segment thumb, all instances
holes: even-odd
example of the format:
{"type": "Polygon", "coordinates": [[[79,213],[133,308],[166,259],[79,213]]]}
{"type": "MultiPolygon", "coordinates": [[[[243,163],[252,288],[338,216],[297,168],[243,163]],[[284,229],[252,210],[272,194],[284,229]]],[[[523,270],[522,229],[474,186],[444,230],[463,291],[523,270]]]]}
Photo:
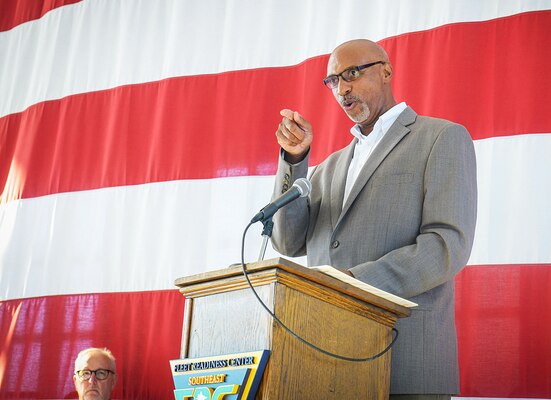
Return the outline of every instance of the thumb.
{"type": "Polygon", "coordinates": [[[293,111],[289,109],[283,109],[280,111],[280,115],[291,120],[293,120],[293,111]]]}

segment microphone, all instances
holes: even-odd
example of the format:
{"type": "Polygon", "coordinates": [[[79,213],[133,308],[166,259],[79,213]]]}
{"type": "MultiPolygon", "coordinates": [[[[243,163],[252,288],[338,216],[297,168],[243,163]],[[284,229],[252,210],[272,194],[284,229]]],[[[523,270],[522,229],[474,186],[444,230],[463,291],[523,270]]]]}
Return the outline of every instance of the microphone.
{"type": "Polygon", "coordinates": [[[310,181],[305,178],[300,178],[295,181],[290,189],[260,210],[253,218],[250,223],[253,223],[265,220],[271,217],[281,208],[300,197],[306,197],[310,194],[312,187],[310,181]]]}

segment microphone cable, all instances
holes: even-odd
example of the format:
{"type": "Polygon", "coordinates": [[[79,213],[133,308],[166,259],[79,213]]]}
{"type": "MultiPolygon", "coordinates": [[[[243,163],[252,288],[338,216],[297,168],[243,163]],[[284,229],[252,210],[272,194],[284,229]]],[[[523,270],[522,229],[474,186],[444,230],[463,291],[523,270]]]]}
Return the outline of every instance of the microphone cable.
{"type": "Polygon", "coordinates": [[[394,335],[389,345],[379,353],[369,357],[363,358],[356,358],[348,357],[336,354],[321,348],[301,337],[285,325],[268,307],[262,300],[254,288],[249,278],[244,259],[245,240],[247,232],[254,222],[250,222],[245,229],[242,237],[241,256],[241,265],[243,273],[249,287],[260,304],[268,313],[284,330],[304,344],[324,354],[337,359],[355,362],[365,362],[374,360],[380,357],[390,350],[396,341],[399,333],[397,329],[393,327],[392,328],[394,335]]]}

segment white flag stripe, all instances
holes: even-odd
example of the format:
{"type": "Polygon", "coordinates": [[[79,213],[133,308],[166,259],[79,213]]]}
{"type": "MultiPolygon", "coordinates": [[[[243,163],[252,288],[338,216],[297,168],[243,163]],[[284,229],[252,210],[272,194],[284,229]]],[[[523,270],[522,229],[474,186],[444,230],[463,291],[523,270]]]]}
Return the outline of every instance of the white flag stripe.
{"type": "MultiPolygon", "coordinates": [[[[175,181],[59,194],[10,202],[0,207],[0,300],[58,294],[152,290],[172,288],[176,278],[223,267],[240,261],[241,233],[254,214],[270,200],[274,176],[175,181]]],[[[545,203],[551,195],[551,163],[548,156],[551,152],[551,133],[497,138],[475,142],[479,174],[479,207],[477,233],[469,265],[551,263],[551,249],[546,240],[551,236],[551,214],[541,215],[541,210],[549,210],[545,203]],[[534,177],[528,182],[521,178],[534,177]],[[505,184],[513,179],[515,185],[505,184]]],[[[246,261],[257,261],[261,243],[260,227],[257,223],[247,237],[246,261]]],[[[268,246],[266,259],[279,255],[268,246]]],[[[303,257],[297,262],[306,263],[303,257]]]]}
{"type": "Polygon", "coordinates": [[[459,2],[442,2],[438,0],[410,1],[406,0],[348,1],[337,5],[331,0],[312,0],[304,1],[284,0],[268,3],[250,0],[185,2],[178,0],[165,0],[161,2],[140,2],[138,7],[135,0],[105,1],[84,1],[52,10],[40,19],[28,22],[0,34],[0,53],[7,62],[1,64],[0,76],[0,116],[21,111],[34,104],[75,94],[158,80],[171,77],[214,73],[263,67],[272,67],[297,64],[311,57],[329,53],[337,44],[349,39],[363,37],[378,40],[404,33],[428,29],[451,23],[487,20],[524,12],[551,8],[551,1],[500,1],[497,9],[494,2],[484,3],[474,0],[459,2]]]}
{"type": "Polygon", "coordinates": [[[478,185],[478,214],[474,245],[469,262],[470,265],[497,264],[551,263],[551,247],[548,242],[551,235],[551,209],[548,202],[551,197],[551,134],[535,134],[495,138],[475,141],[477,157],[478,185]]]}
{"type": "MultiPolygon", "coordinates": [[[[273,184],[273,176],[202,180],[175,181],[59,194],[11,202],[0,206],[0,300],[46,295],[99,292],[115,292],[174,288],[174,280],[179,277],[224,267],[240,261],[240,253],[242,233],[247,224],[260,208],[269,202],[273,184]]],[[[257,261],[261,240],[261,225],[256,224],[247,235],[246,262],[257,261]]],[[[269,246],[266,259],[277,255],[269,246]]]]}

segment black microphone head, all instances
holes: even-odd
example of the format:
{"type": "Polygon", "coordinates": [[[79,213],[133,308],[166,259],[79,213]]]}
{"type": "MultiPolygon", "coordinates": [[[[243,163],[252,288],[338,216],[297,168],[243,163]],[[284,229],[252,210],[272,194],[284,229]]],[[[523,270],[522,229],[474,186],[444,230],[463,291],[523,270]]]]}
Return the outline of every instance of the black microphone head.
{"type": "Polygon", "coordinates": [[[310,194],[312,186],[308,180],[304,178],[300,178],[295,181],[290,189],[280,196],[272,201],[253,217],[250,223],[252,223],[270,218],[281,208],[300,197],[306,197],[310,194]]]}
{"type": "Polygon", "coordinates": [[[300,194],[300,197],[306,197],[310,194],[312,187],[312,186],[309,180],[305,178],[299,178],[292,184],[299,190],[300,194]]]}

